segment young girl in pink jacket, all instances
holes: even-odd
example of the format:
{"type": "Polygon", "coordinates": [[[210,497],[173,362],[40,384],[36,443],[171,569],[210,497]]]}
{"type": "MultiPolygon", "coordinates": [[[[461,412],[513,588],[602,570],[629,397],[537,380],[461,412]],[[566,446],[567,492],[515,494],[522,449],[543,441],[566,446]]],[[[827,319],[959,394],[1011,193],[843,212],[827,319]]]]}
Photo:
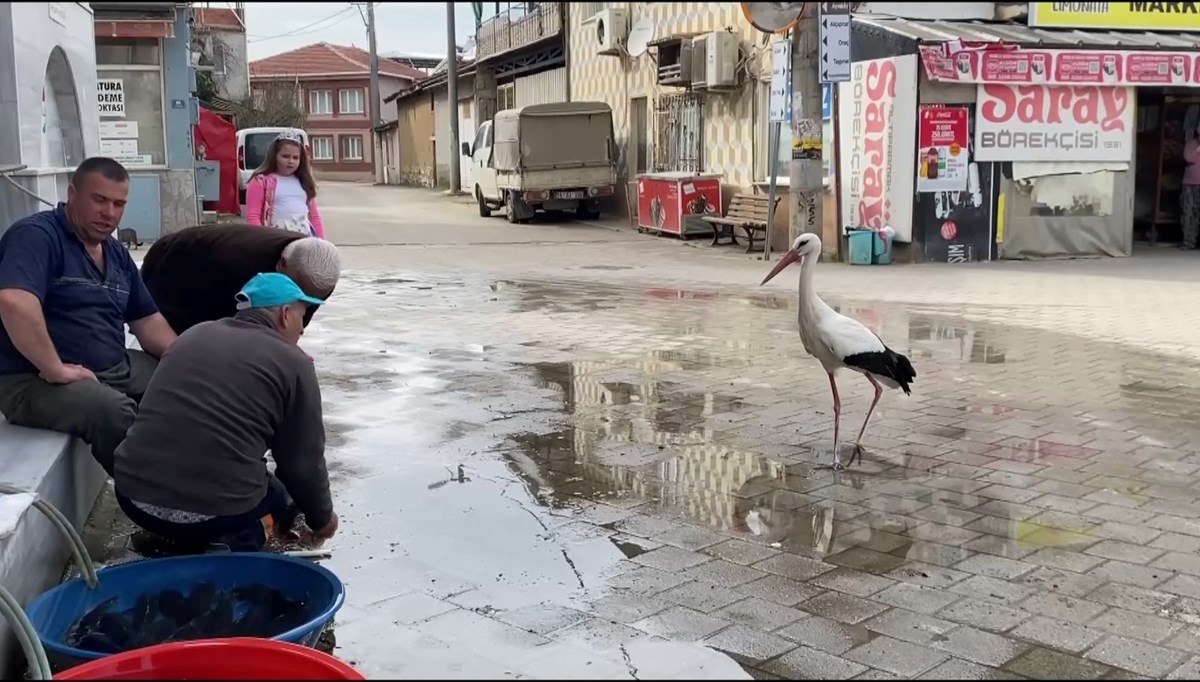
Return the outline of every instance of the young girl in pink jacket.
{"type": "Polygon", "coordinates": [[[325,234],[316,200],[316,186],[301,135],[296,131],[284,131],[273,142],[262,164],[254,172],[247,184],[246,195],[246,221],[252,225],[269,227],[302,233],[324,239],[325,234]]]}

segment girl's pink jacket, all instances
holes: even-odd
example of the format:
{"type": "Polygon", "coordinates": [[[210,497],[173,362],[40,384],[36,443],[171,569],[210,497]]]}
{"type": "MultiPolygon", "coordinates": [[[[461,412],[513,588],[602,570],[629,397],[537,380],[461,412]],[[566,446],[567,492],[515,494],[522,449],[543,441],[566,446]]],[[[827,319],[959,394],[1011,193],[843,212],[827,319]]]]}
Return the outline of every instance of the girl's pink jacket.
{"type": "MultiPolygon", "coordinates": [[[[247,182],[246,199],[246,222],[252,225],[261,226],[270,222],[277,179],[276,174],[265,174],[253,177],[247,182]]],[[[325,233],[315,197],[308,201],[309,219],[316,237],[324,239],[325,233]]]]}

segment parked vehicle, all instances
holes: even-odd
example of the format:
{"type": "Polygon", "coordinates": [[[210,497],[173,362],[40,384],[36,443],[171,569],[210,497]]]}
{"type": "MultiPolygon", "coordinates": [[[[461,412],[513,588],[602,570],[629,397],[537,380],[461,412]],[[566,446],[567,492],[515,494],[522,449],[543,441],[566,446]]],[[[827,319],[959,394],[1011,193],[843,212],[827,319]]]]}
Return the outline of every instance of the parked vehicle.
{"type": "Polygon", "coordinates": [[[532,105],[498,112],[493,120],[483,123],[478,130],[473,143],[462,143],[462,155],[471,157],[475,194],[481,216],[489,217],[492,210],[503,208],[510,223],[527,222],[538,211],[573,210],[580,219],[596,219],[599,215],[600,199],[612,196],[617,177],[615,144],[611,108],[602,102],[568,102],[532,105]]]}
{"type": "MultiPolygon", "coordinates": [[[[283,127],[258,127],[238,130],[237,135],[238,198],[240,207],[245,205],[246,185],[254,170],[261,165],[269,148],[279,134],[293,128],[283,127]]],[[[311,160],[311,148],[307,131],[300,130],[301,135],[310,160],[311,160]]]]}

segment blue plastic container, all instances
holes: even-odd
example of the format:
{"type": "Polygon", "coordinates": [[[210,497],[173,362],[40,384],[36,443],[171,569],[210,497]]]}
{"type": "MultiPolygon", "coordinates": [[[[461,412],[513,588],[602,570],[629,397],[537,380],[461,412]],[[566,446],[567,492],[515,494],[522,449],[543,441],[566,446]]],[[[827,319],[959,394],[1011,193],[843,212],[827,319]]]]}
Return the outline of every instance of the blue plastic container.
{"type": "Polygon", "coordinates": [[[221,590],[258,583],[272,587],[291,599],[304,599],[310,611],[308,620],[303,625],[271,638],[309,647],[316,646],[322,632],[345,602],[345,589],[340,579],[330,571],[312,562],[271,553],[217,553],[139,561],[98,570],[99,587],[92,591],[81,577],[61,584],[41,594],[26,607],[26,612],[54,668],[59,671],[106,655],[68,646],[65,642],[68,632],[81,616],[111,597],[119,597],[113,608],[120,610],[132,607],[141,595],[173,588],[188,594],[194,585],[207,580],[221,590]]]}
{"type": "Polygon", "coordinates": [[[875,236],[873,258],[873,264],[882,265],[890,264],[892,261],[892,248],[893,244],[889,243],[889,240],[884,233],[877,231],[873,233],[875,236]]]}
{"type": "Polygon", "coordinates": [[[871,265],[873,260],[875,236],[875,231],[867,229],[852,229],[848,231],[849,261],[851,265],[871,265]]]}

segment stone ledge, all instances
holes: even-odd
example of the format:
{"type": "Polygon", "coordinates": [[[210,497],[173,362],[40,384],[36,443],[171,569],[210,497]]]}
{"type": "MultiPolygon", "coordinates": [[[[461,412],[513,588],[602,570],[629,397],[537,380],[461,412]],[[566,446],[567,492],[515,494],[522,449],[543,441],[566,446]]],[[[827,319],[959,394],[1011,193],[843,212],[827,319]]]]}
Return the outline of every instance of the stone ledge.
{"type": "MultiPolygon", "coordinates": [[[[106,480],[105,471],[92,459],[88,445],[61,433],[14,426],[0,420],[0,481],[34,493],[54,505],[78,528],[82,528],[106,480]]],[[[0,581],[23,606],[61,580],[63,569],[70,556],[69,544],[43,514],[18,498],[8,505],[18,518],[0,531],[0,581]]],[[[0,622],[0,672],[10,672],[13,663],[21,658],[20,649],[7,623],[0,622]]]]}

